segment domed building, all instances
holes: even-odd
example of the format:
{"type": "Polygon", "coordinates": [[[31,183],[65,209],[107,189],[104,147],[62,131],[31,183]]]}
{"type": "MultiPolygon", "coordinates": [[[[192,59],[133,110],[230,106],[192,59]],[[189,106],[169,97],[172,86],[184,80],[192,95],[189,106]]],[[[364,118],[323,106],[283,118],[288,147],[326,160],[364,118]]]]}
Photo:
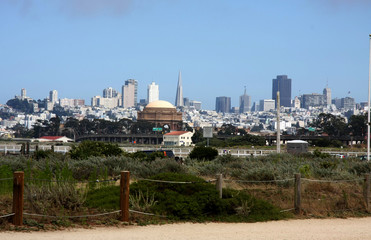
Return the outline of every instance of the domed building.
{"type": "Polygon", "coordinates": [[[150,103],[140,112],[138,112],[137,119],[139,121],[146,121],[154,123],[157,127],[168,128],[171,130],[181,130],[182,126],[182,113],[177,111],[175,106],[168,102],[163,100],[159,100],[150,103]]]}

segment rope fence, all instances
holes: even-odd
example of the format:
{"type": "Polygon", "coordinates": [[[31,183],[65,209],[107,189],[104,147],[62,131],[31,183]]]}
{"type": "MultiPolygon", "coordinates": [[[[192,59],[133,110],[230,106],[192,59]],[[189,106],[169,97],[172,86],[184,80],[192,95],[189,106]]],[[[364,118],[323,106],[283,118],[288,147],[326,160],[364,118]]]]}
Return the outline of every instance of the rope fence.
{"type": "MultiPolygon", "coordinates": [[[[120,199],[119,203],[120,209],[115,211],[102,213],[71,216],[60,216],[23,212],[24,204],[24,200],[25,180],[23,172],[15,172],[13,178],[2,178],[0,181],[13,180],[13,213],[0,216],[0,218],[12,217],[14,225],[23,225],[23,216],[51,218],[66,218],[70,219],[79,218],[87,218],[118,214],[121,221],[129,222],[129,212],[133,214],[137,214],[167,218],[167,216],[133,210],[129,209],[129,194],[130,172],[124,170],[119,178],[100,180],[86,181],[82,182],[67,180],[57,180],[26,178],[27,181],[41,181],[57,183],[96,183],[115,182],[120,180],[120,199]]],[[[370,211],[370,198],[371,192],[370,175],[366,173],[365,178],[345,179],[337,179],[333,180],[327,179],[317,179],[301,178],[301,174],[295,174],[294,178],[267,180],[253,180],[231,179],[223,179],[222,174],[218,174],[215,179],[200,181],[171,181],[141,178],[135,178],[135,180],[152,182],[156,183],[177,184],[191,184],[214,183],[221,199],[223,196],[223,184],[233,182],[250,184],[263,184],[289,182],[294,182],[293,195],[293,199],[287,198],[293,201],[293,208],[286,204],[280,212],[288,212],[293,211],[297,214],[301,214],[303,210],[302,196],[309,193],[303,190],[303,182],[314,185],[316,183],[344,183],[359,182],[363,181],[363,190],[362,195],[365,205],[366,211],[370,211]]],[[[339,205],[342,209],[334,211],[355,211],[360,210],[346,203],[339,205]]],[[[315,200],[325,202],[331,200],[331,196],[321,198],[321,195],[317,195],[320,196],[315,200]]],[[[341,189],[344,196],[339,196],[345,199],[347,196],[344,189],[341,189]]],[[[347,183],[346,188],[351,189],[352,185],[347,183]]],[[[287,184],[285,188],[289,189],[287,184]]]]}
{"type": "Polygon", "coordinates": [[[0,181],[4,181],[11,180],[14,178],[4,178],[0,179],[0,181]]]}
{"type": "Polygon", "coordinates": [[[98,183],[111,182],[115,182],[120,179],[118,178],[116,179],[100,180],[99,179],[90,181],[82,181],[64,180],[57,180],[43,179],[31,178],[27,178],[24,180],[31,181],[42,181],[46,182],[61,183],[98,183]]]}
{"type": "Polygon", "coordinates": [[[141,181],[145,181],[161,183],[178,184],[189,184],[206,183],[210,183],[211,181],[215,181],[217,180],[202,181],[194,182],[190,182],[174,181],[169,181],[159,180],[149,179],[137,178],[137,180],[141,181]]]}
{"type": "Polygon", "coordinates": [[[0,216],[0,220],[2,218],[5,218],[10,217],[15,215],[15,213],[11,213],[9,214],[8,214],[0,216]]]}
{"type": "Polygon", "coordinates": [[[248,183],[267,183],[284,182],[293,181],[294,179],[295,178],[291,178],[287,179],[283,179],[269,180],[242,180],[228,179],[224,179],[225,182],[231,182],[248,183]]]}
{"type": "Polygon", "coordinates": [[[155,216],[165,218],[167,218],[167,216],[161,215],[157,215],[155,214],[142,212],[134,210],[129,210],[129,212],[130,212],[143,215],[151,216],[155,216]]]}
{"type": "Polygon", "coordinates": [[[87,215],[69,216],[61,216],[45,215],[41,214],[27,213],[23,213],[23,215],[30,216],[40,217],[53,218],[82,218],[95,217],[109,215],[119,213],[122,211],[120,210],[116,210],[118,211],[106,212],[108,213],[92,214],[87,215]]]}

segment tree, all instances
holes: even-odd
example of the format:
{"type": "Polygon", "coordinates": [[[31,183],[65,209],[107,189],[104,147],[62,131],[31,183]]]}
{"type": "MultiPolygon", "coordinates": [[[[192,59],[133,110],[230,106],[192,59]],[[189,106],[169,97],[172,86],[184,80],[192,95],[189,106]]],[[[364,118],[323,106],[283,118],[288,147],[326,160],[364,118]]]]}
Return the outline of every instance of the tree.
{"type": "Polygon", "coordinates": [[[367,135],[367,123],[368,119],[367,118],[367,114],[363,115],[353,115],[350,117],[349,124],[349,130],[352,134],[354,136],[361,136],[363,137],[367,135]]]}
{"type": "Polygon", "coordinates": [[[118,156],[122,154],[124,152],[118,147],[117,143],[116,145],[108,143],[101,142],[85,141],[76,146],[74,145],[73,144],[72,148],[69,153],[72,159],[87,159],[88,157],[95,156],[118,156]]]}
{"type": "Polygon", "coordinates": [[[17,98],[13,99],[11,99],[7,101],[6,105],[7,105],[18,111],[23,112],[28,114],[33,113],[33,104],[28,102],[27,100],[21,100],[17,98]]]}
{"type": "Polygon", "coordinates": [[[131,133],[134,134],[139,134],[143,133],[144,134],[153,133],[153,129],[155,126],[155,124],[151,122],[145,121],[136,121],[131,127],[131,133]]]}
{"type": "Polygon", "coordinates": [[[264,129],[264,128],[263,124],[260,123],[259,125],[255,125],[251,128],[251,132],[259,132],[264,129]]]}
{"type": "Polygon", "coordinates": [[[190,152],[189,157],[192,159],[196,159],[201,160],[205,159],[206,160],[211,160],[215,159],[218,155],[218,151],[214,148],[210,147],[197,146],[193,148],[194,149],[190,152]]]}
{"type": "Polygon", "coordinates": [[[344,118],[330,114],[325,113],[321,113],[318,117],[311,125],[311,126],[321,130],[322,132],[326,133],[330,136],[343,136],[348,134],[348,130],[347,125],[344,118]]]}
{"type": "Polygon", "coordinates": [[[237,132],[237,128],[234,126],[230,124],[223,124],[221,127],[220,132],[219,130],[218,135],[229,135],[236,134],[237,132]]]}
{"type": "Polygon", "coordinates": [[[204,140],[203,135],[203,130],[201,129],[195,129],[195,131],[192,137],[192,142],[195,144],[204,140]]]}

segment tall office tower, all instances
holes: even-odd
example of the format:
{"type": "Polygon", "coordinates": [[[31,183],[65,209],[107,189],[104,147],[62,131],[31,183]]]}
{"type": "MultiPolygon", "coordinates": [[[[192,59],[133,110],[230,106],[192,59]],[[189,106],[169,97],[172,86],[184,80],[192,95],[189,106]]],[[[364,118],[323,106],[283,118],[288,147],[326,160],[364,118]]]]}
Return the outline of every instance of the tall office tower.
{"type": "Polygon", "coordinates": [[[137,80],[131,79],[129,79],[125,81],[125,85],[122,86],[122,105],[124,108],[135,107],[137,103],[137,88],[138,84],[137,80]]]}
{"type": "Polygon", "coordinates": [[[291,107],[291,84],[292,80],[287,77],[287,75],[278,75],[277,78],[272,80],[272,99],[276,101],[275,105],[277,105],[277,91],[281,92],[280,93],[280,105],[286,107],[291,107]]]}
{"type": "Polygon", "coordinates": [[[21,98],[23,101],[26,97],[26,90],[27,89],[23,88],[21,90],[21,98]]]}
{"type": "Polygon", "coordinates": [[[158,101],[159,99],[159,85],[156,85],[155,82],[152,82],[149,86],[148,84],[147,93],[147,103],[150,103],[154,101],[158,101]]]}
{"type": "Polygon", "coordinates": [[[251,98],[250,96],[246,94],[246,88],[245,86],[244,94],[240,96],[240,100],[239,113],[245,113],[250,111],[251,98]]]}
{"type": "Polygon", "coordinates": [[[216,106],[215,108],[216,112],[229,113],[231,110],[231,98],[229,97],[222,96],[220,97],[216,97],[216,106]]]}
{"type": "Polygon", "coordinates": [[[57,103],[58,99],[58,94],[57,90],[53,90],[49,92],[49,100],[53,105],[57,103]]]}
{"type": "Polygon", "coordinates": [[[183,97],[183,105],[186,107],[190,107],[190,102],[189,98],[185,97],[184,99],[183,97]]]}
{"type": "Polygon", "coordinates": [[[176,94],[175,106],[177,107],[181,107],[184,106],[183,97],[182,84],[181,73],[179,70],[178,82],[176,94]]]}
{"type": "Polygon", "coordinates": [[[104,89],[103,92],[103,98],[113,98],[118,96],[118,92],[114,89],[111,87],[104,89]]]}
{"type": "Polygon", "coordinates": [[[327,106],[331,105],[331,89],[327,87],[326,88],[325,87],[323,91],[324,99],[324,105],[327,106]]]}

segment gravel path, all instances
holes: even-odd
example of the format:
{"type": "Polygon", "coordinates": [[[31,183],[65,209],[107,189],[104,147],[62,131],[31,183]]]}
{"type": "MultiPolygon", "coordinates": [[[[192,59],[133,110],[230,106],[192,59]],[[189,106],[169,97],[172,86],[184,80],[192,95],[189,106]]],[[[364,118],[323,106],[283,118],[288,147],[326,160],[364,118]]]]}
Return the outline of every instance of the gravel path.
{"type": "Polygon", "coordinates": [[[365,218],[335,219],[320,219],[298,220],[278,221],[258,223],[219,223],[195,224],[191,223],[141,226],[131,226],[116,228],[110,227],[106,227],[91,229],[75,229],[51,232],[32,232],[28,233],[16,232],[4,232],[0,233],[0,240],[83,240],[87,239],[92,240],[115,240],[119,239],[140,240],[181,240],[196,239],[209,240],[220,239],[247,240],[251,239],[258,240],[298,240],[359,240],[371,239],[371,217],[365,218]]]}

